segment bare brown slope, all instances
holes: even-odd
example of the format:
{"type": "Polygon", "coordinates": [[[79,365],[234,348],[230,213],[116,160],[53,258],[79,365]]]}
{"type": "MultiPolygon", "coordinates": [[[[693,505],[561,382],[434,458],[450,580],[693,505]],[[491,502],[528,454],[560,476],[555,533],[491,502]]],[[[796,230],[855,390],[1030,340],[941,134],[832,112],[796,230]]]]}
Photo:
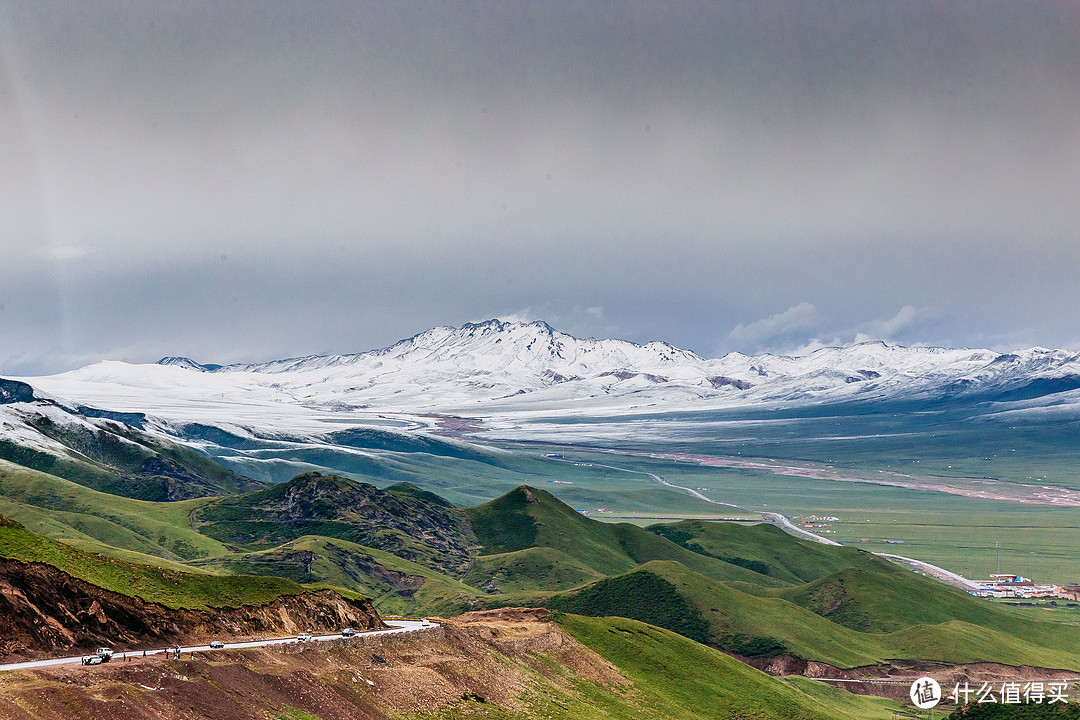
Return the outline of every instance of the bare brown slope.
{"type": "Polygon", "coordinates": [[[108,645],[120,650],[151,648],[212,638],[259,637],[293,634],[299,631],[332,632],[347,626],[360,630],[384,627],[369,600],[351,601],[331,591],[280,596],[271,603],[201,611],[173,609],[109,591],[73,577],[50,565],[0,558],[0,658],[10,661],[108,645]]]}
{"type": "MultiPolygon", "coordinates": [[[[131,720],[182,718],[186,720],[265,720],[269,718],[318,718],[322,720],[386,720],[444,712],[449,717],[509,718],[546,717],[586,686],[599,687],[620,697],[633,697],[633,687],[614,666],[546,619],[545,610],[501,611],[468,614],[420,634],[338,642],[333,648],[324,643],[188,654],[179,661],[165,660],[162,656],[138,657],[91,668],[72,666],[0,674],[0,720],[69,720],[73,718],[131,720]]],[[[583,717],[580,705],[573,717],[583,717]]]]}

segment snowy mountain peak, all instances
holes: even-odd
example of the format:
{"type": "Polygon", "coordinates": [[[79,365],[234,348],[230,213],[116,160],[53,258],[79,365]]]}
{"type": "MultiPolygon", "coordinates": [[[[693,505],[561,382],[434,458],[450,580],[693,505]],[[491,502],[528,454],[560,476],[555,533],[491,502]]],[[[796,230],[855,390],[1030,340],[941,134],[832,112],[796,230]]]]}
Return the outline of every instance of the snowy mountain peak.
{"type": "Polygon", "coordinates": [[[557,332],[548,323],[541,321],[524,322],[511,320],[502,320],[497,317],[476,323],[469,322],[456,329],[464,332],[475,333],[503,332],[520,328],[532,328],[539,332],[551,335],[557,332]]]}
{"type": "Polygon", "coordinates": [[[169,356],[161,359],[156,363],[156,365],[182,367],[180,368],[205,372],[208,368],[186,357],[169,356]]]}
{"type": "Polygon", "coordinates": [[[1080,356],[1073,352],[1036,348],[1004,354],[988,350],[906,347],[876,341],[818,349],[804,356],[730,354],[711,360],[659,340],[642,345],[615,339],[580,338],[558,331],[546,323],[492,319],[453,327],[436,327],[382,349],[357,354],[308,356],[255,364],[203,365],[182,357],[163,358],[156,366],[106,362],[49,378],[33,378],[34,385],[90,405],[128,411],[149,411],[169,418],[182,410],[186,419],[200,422],[207,411],[206,397],[214,397],[226,415],[241,408],[254,414],[254,425],[264,416],[278,417],[289,406],[307,420],[327,412],[447,413],[596,411],[633,412],[762,404],[802,405],[827,402],[963,395],[1001,401],[1047,395],[1061,401],[1065,392],[1080,396],[1080,356]]]}

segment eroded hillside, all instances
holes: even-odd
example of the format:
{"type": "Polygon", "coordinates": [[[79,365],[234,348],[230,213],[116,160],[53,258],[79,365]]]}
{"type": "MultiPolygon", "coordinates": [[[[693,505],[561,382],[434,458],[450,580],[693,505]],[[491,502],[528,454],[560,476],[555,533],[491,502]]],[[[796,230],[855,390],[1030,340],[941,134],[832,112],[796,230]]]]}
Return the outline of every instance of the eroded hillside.
{"type": "Polygon", "coordinates": [[[303,631],[336,632],[347,625],[360,630],[384,627],[368,600],[350,600],[330,591],[281,595],[266,603],[198,610],[172,608],[113,592],[86,582],[46,564],[0,559],[0,655],[6,662],[87,650],[104,644],[122,652],[161,647],[166,644],[203,642],[212,637],[278,637],[303,631]]]}
{"type": "Polygon", "coordinates": [[[567,617],[554,624],[543,610],[503,610],[468,614],[445,623],[442,629],[406,640],[341,643],[334,647],[300,647],[202,653],[176,661],[141,657],[92,668],[45,669],[0,675],[0,718],[16,720],[56,720],[72,718],[211,718],[218,720],[405,718],[423,717],[504,719],[517,718],[719,718],[741,716],[760,718],[887,718],[893,703],[853,696],[835,700],[824,687],[794,688],[719,653],[668,632],[628,620],[567,617]],[[672,681],[668,673],[684,671],[686,664],[695,666],[694,679],[672,681]]]}

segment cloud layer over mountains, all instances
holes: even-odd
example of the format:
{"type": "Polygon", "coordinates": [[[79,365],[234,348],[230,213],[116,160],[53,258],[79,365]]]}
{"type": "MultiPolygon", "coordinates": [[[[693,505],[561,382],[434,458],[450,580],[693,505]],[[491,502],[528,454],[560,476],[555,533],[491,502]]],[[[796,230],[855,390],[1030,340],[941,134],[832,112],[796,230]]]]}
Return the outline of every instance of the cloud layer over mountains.
{"type": "Polygon", "coordinates": [[[667,340],[703,354],[790,348],[870,337],[955,346],[1074,346],[1080,251],[1080,134],[1074,116],[1080,101],[1080,13],[1068,5],[965,2],[902,5],[885,1],[853,4],[712,2],[584,4],[464,2],[446,6],[328,2],[311,8],[268,3],[8,3],[0,12],[0,193],[0,373],[46,373],[105,358],[145,361],[183,353],[228,362],[378,347],[428,327],[512,314],[549,320],[579,335],[667,340]]]}

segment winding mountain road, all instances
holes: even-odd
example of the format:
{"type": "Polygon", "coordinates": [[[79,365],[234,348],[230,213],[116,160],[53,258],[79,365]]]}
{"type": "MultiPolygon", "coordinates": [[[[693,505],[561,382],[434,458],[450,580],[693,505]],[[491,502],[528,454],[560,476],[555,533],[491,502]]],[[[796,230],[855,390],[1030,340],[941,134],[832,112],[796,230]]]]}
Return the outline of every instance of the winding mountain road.
{"type": "Polygon", "coordinates": [[[665,480],[661,477],[657,475],[646,471],[636,470],[598,463],[583,461],[578,461],[562,458],[555,458],[549,457],[546,459],[560,462],[564,462],[584,467],[596,467],[608,469],[634,474],[646,475],[656,482],[670,488],[683,491],[695,498],[713,504],[742,509],[739,505],[713,500],[705,496],[698,491],[691,488],[675,485],[665,480]]]}
{"type": "Polygon", "coordinates": [[[875,555],[906,564],[923,571],[937,579],[964,590],[969,591],[978,589],[981,585],[953,572],[932,564],[922,561],[889,553],[874,553],[875,555]]]}
{"type": "Polygon", "coordinates": [[[828,539],[807,531],[794,525],[787,517],[779,513],[762,511],[761,515],[766,518],[772,518],[774,523],[779,525],[790,534],[823,544],[834,546],[842,546],[841,543],[828,539]]]}
{"type": "MultiPolygon", "coordinates": [[[[403,634],[439,627],[437,623],[432,622],[394,619],[383,622],[390,627],[386,629],[363,632],[358,632],[354,637],[403,634]]],[[[0,664],[0,671],[8,671],[74,664],[81,664],[82,656],[75,656],[5,664],[0,664]]],[[[300,641],[295,637],[264,640],[226,643],[222,649],[241,649],[296,643],[300,641]]],[[[167,652],[163,649],[147,649],[122,653],[118,652],[114,653],[112,662],[123,661],[125,654],[129,657],[139,657],[156,655],[167,652]]],[[[213,652],[222,650],[212,650],[208,644],[198,646],[182,647],[182,653],[201,652],[213,652]]],[[[312,636],[309,642],[313,642],[343,639],[340,633],[326,635],[312,636]]]]}
{"type": "MultiPolygon", "coordinates": [[[[964,590],[969,591],[977,589],[980,585],[958,574],[927,562],[890,553],[874,552],[874,555],[905,564],[922,571],[937,579],[964,590]]],[[[761,512],[763,516],[772,517],[776,523],[789,533],[827,545],[841,546],[842,544],[820,536],[797,527],[781,514],[773,512],[761,512]]]]}

